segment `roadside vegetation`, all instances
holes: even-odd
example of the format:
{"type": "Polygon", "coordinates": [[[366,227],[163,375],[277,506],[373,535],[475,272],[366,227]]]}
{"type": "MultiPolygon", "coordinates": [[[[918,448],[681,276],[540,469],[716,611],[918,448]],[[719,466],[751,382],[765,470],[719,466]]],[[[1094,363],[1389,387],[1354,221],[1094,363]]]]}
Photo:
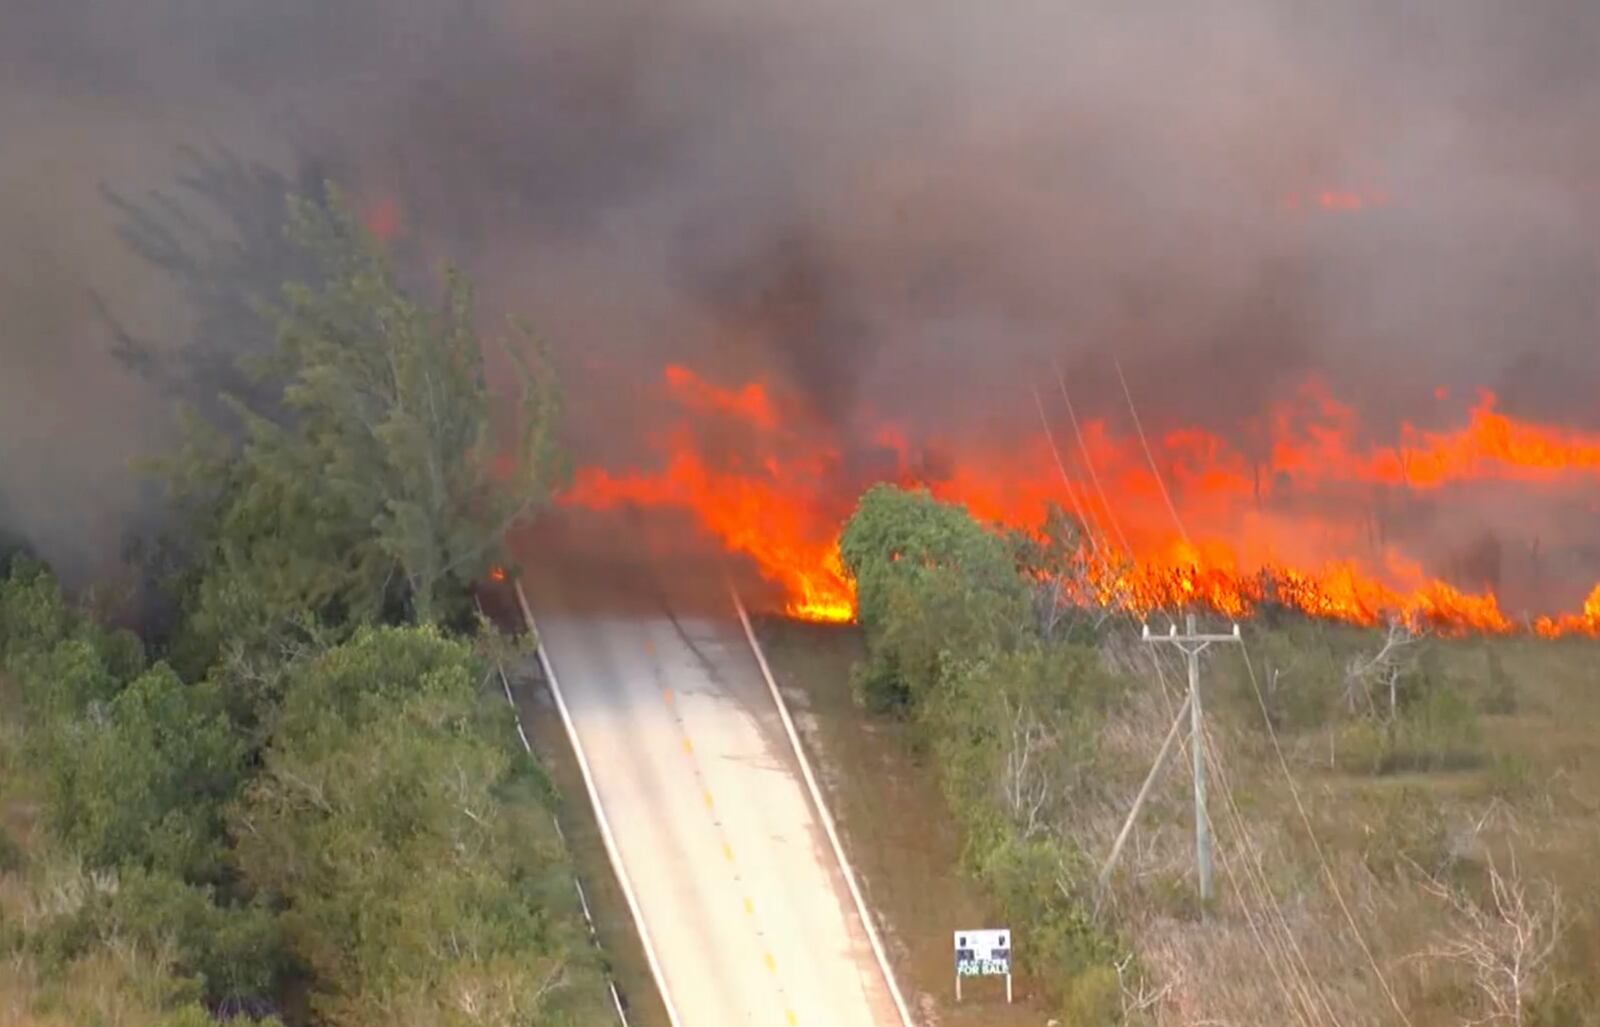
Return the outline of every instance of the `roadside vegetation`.
{"type": "Polygon", "coordinates": [[[1071,606],[1061,579],[1074,573],[1075,527],[1059,514],[1035,537],[1001,537],[925,494],[881,487],[866,493],[842,538],[842,555],[859,588],[860,631],[776,624],[766,628],[780,682],[798,699],[871,897],[886,918],[898,961],[934,1022],[1108,1024],[1600,1024],[1600,898],[1587,867],[1600,835],[1600,706],[1594,642],[1419,637],[1399,627],[1373,632],[1271,612],[1245,627],[1244,647],[1218,647],[1202,664],[1217,896],[1205,910],[1196,899],[1190,754],[1174,749],[1103,892],[1098,872],[1183,698],[1185,675],[1176,655],[1142,643],[1131,620],[1071,606]],[[954,1006],[949,931],[1002,924],[1014,931],[1025,1015],[1003,1007],[1002,991],[974,984],[963,1007],[954,1006]],[[841,678],[847,663],[855,713],[843,708],[841,678]],[[916,895],[901,887],[904,872],[917,878],[916,895]]]}
{"type": "MultiPolygon", "coordinates": [[[[0,559],[0,1027],[200,1027],[212,1023],[308,1025],[555,1025],[605,1022],[604,979],[572,892],[569,857],[551,819],[552,790],[542,769],[521,750],[502,693],[487,684],[496,644],[474,614],[471,589],[497,559],[505,525],[545,498],[561,472],[551,438],[557,393],[545,368],[507,358],[516,391],[491,397],[465,280],[450,274],[436,304],[417,301],[380,250],[332,192],[294,202],[288,236],[299,274],[270,309],[270,344],[239,355],[227,378],[250,386],[194,408],[187,448],[155,470],[172,486],[174,531],[145,556],[175,613],[146,639],[110,627],[60,589],[48,569],[14,548],[0,559]]],[[[537,360],[538,347],[520,338],[515,355],[537,360]]]]}

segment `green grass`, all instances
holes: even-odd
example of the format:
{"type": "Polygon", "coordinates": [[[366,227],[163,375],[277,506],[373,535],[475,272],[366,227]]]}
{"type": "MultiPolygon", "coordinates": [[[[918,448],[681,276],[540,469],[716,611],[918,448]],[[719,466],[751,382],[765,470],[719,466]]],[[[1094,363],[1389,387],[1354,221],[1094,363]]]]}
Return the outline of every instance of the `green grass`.
{"type": "Polygon", "coordinates": [[[1014,981],[1016,1003],[1007,1007],[1000,978],[965,982],[962,1004],[955,1004],[952,935],[955,930],[1002,926],[980,889],[959,872],[961,845],[929,763],[918,758],[901,724],[865,713],[854,701],[849,684],[849,669],[861,650],[856,630],[768,618],[758,626],[775,677],[791,708],[870,906],[879,916],[903,993],[930,1021],[951,1027],[1035,1027],[1044,1021],[1043,1009],[1033,1001],[1034,983],[1020,976],[1014,981]]]}

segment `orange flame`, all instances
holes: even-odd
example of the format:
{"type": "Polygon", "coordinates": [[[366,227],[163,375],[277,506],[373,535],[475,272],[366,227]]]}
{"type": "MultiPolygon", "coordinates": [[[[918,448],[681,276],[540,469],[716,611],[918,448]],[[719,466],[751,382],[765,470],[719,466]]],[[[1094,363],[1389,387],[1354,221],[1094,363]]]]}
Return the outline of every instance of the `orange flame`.
{"type": "Polygon", "coordinates": [[[1542,617],[1536,620],[1533,627],[1535,632],[1542,637],[1553,638],[1568,635],[1586,635],[1592,637],[1600,637],[1600,584],[1587,597],[1580,613],[1562,615],[1555,617],[1542,617]]]}
{"type": "Polygon", "coordinates": [[[723,389],[707,383],[688,369],[677,365],[669,365],[665,370],[666,383],[677,400],[688,409],[707,414],[725,414],[748,422],[755,428],[771,431],[777,427],[777,418],[763,386],[758,383],[749,383],[736,390],[723,389]]]}
{"type": "MultiPolygon", "coordinates": [[[[1269,604],[1366,626],[1394,617],[1443,633],[1516,631],[1492,591],[1468,592],[1429,576],[1405,554],[1388,548],[1366,561],[1349,555],[1367,549],[1361,527],[1286,503],[1276,510],[1265,500],[1340,494],[1354,486],[1436,491],[1452,483],[1490,479],[1543,483],[1583,476],[1600,480],[1600,436],[1516,420],[1498,411],[1494,395],[1484,392],[1460,430],[1432,432],[1403,424],[1396,445],[1360,447],[1356,415],[1313,380],[1260,424],[1270,440],[1264,460],[1254,463],[1220,437],[1198,429],[1179,429],[1154,442],[1159,466],[1190,535],[1174,531],[1159,481],[1136,441],[1114,436],[1103,420],[1084,422],[1082,447],[1097,470],[1106,501],[1083,480],[1062,481],[1043,435],[998,452],[931,447],[918,459],[900,426],[881,423],[866,433],[880,448],[884,466],[864,480],[852,480],[838,451],[815,431],[786,425],[790,407],[758,381],[730,389],[706,381],[686,367],[666,368],[666,391],[689,416],[654,440],[665,460],[658,470],[615,473],[602,467],[581,467],[562,502],[600,510],[626,504],[673,507],[689,511],[730,550],[747,556],[786,592],[791,616],[840,622],[853,618],[856,598],[837,551],[836,536],[862,486],[876,479],[920,486],[997,526],[1036,531],[1052,505],[1077,504],[1089,534],[1080,557],[1085,570],[1081,602],[1122,607],[1142,616],[1156,610],[1199,606],[1241,619],[1269,604]],[[742,451],[710,461],[698,446],[697,422],[710,418],[734,424],[742,451]]],[[[1530,625],[1539,635],[1600,634],[1599,587],[1581,613],[1542,618],[1530,625]]]]}

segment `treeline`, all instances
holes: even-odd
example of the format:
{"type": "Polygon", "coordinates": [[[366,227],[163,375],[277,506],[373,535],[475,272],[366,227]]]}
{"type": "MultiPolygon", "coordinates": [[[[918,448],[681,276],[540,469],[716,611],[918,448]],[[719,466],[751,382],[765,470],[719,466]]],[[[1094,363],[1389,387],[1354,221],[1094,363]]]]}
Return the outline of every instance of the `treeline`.
{"type": "Polygon", "coordinates": [[[196,1027],[207,1023],[369,1025],[533,1025],[598,1022],[604,1015],[601,971],[571,897],[569,860],[549,818],[550,789],[538,766],[519,749],[504,699],[485,687],[490,640],[478,640],[470,590],[499,555],[504,526],[546,497],[561,468],[552,440],[557,392],[531,338],[505,350],[515,389],[491,398],[466,281],[449,274],[439,303],[423,303],[402,287],[390,261],[332,193],[294,202],[288,235],[306,272],[271,309],[274,345],[233,369],[252,384],[193,417],[187,447],[157,469],[173,487],[175,531],[153,553],[178,614],[167,634],[147,641],[104,626],[64,597],[48,570],[18,551],[0,560],[0,1023],[196,1027]]]}

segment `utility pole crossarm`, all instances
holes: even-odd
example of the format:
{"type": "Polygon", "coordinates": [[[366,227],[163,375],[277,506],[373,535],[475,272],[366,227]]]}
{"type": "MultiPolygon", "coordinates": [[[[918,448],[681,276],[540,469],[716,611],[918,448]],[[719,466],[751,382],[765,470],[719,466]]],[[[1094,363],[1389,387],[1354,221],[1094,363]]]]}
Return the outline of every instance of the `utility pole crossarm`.
{"type": "Polygon", "coordinates": [[[1239,626],[1235,623],[1230,634],[1201,634],[1196,631],[1196,619],[1193,613],[1186,615],[1185,633],[1179,634],[1174,624],[1165,635],[1151,633],[1147,624],[1143,628],[1142,639],[1151,643],[1164,642],[1173,645],[1185,654],[1187,666],[1189,688],[1187,702],[1190,719],[1190,743],[1193,760],[1197,869],[1202,905],[1210,901],[1212,889],[1211,844],[1210,827],[1206,804],[1206,783],[1204,757],[1203,711],[1199,686],[1199,655],[1214,643],[1242,642],[1239,626]]]}
{"type": "MultiPolygon", "coordinates": [[[[1153,634],[1149,628],[1149,624],[1144,624],[1142,632],[1142,640],[1149,642],[1165,641],[1175,643],[1181,648],[1197,643],[1205,644],[1242,641],[1239,625],[1235,624],[1231,633],[1215,634],[1196,634],[1192,630],[1182,635],[1178,635],[1176,625],[1171,626],[1166,634],[1153,634]]],[[[1194,624],[1194,617],[1190,614],[1187,625],[1192,628],[1194,624]]]]}

